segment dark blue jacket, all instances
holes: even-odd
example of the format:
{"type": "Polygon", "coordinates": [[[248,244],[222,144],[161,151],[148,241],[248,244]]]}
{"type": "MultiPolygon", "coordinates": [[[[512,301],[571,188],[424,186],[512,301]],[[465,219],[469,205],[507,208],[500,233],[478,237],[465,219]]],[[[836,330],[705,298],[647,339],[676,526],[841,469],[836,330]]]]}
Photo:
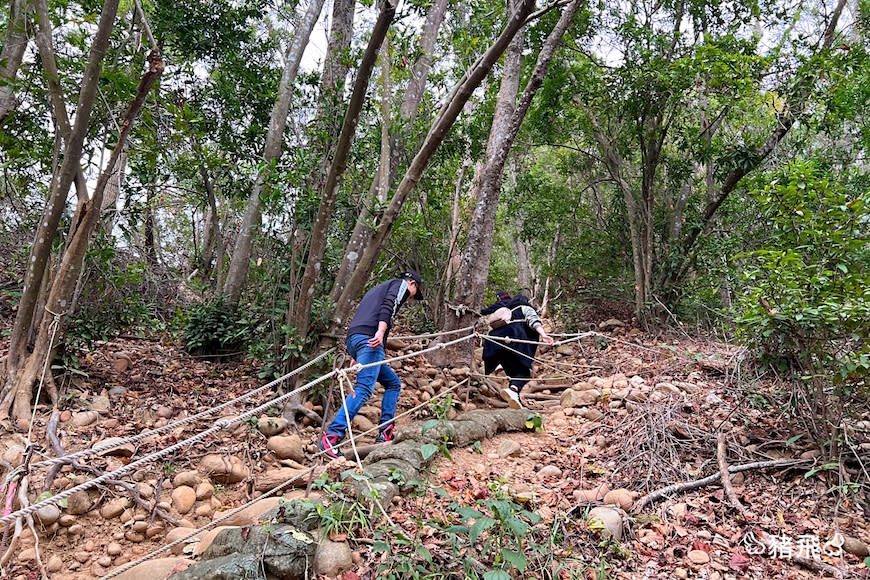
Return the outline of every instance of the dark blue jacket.
{"type": "Polygon", "coordinates": [[[361,334],[371,337],[377,332],[379,321],[387,322],[387,330],[384,335],[384,344],[392,327],[392,319],[400,307],[410,296],[406,279],[393,279],[379,284],[367,292],[360,303],[348,329],[348,337],[355,334],[361,334]]]}

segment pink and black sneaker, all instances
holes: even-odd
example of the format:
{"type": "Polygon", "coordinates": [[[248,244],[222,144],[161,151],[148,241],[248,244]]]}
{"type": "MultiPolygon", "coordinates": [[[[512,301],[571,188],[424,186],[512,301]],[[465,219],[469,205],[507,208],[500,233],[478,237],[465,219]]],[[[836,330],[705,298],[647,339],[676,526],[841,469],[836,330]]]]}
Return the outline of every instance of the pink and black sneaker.
{"type": "Polygon", "coordinates": [[[323,435],[320,444],[320,449],[324,451],[329,457],[336,458],[342,456],[342,454],[338,447],[340,443],[345,437],[334,434],[327,433],[323,435]]]}
{"type": "Polygon", "coordinates": [[[389,442],[393,439],[394,433],[394,424],[390,423],[390,424],[382,428],[379,432],[375,439],[375,443],[384,443],[389,442]]]}

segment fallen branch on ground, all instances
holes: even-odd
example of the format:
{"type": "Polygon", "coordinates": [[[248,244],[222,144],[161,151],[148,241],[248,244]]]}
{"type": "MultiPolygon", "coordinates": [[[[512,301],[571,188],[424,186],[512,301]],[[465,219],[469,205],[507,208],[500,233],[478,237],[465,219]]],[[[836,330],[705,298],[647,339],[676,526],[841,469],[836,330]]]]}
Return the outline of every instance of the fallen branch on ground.
{"type": "MultiPolygon", "coordinates": [[[[721,477],[721,471],[698,480],[675,484],[653,491],[636,502],[632,508],[633,514],[641,511],[648,505],[665,497],[700,488],[719,481],[721,477]]],[[[802,464],[810,463],[810,460],[790,459],[786,460],[775,460],[758,462],[728,467],[728,473],[735,473],[752,470],[782,467],[790,467],[802,464]]]]}
{"type": "MultiPolygon", "coordinates": [[[[127,491],[136,503],[151,513],[151,524],[155,515],[177,528],[181,523],[163,511],[142,498],[133,484],[111,478],[106,484],[117,486],[127,491]]],[[[50,418],[47,428],[47,436],[57,456],[63,458],[66,454],[57,436],[56,431],[58,420],[60,413],[56,406],[50,418]]],[[[68,464],[75,469],[90,473],[96,477],[104,476],[105,472],[95,467],[84,465],[71,458],[68,464]]],[[[48,491],[57,471],[64,464],[57,464],[52,469],[46,479],[44,490],[48,491]]],[[[155,497],[159,496],[160,490],[159,486],[155,491],[155,497]]]]}
{"type": "MultiPolygon", "coordinates": [[[[731,482],[730,477],[725,477],[720,479],[726,495],[733,508],[739,512],[744,519],[747,519],[747,513],[745,508],[741,503],[735,492],[731,482]]],[[[728,472],[729,468],[726,457],[727,449],[726,437],[724,432],[719,431],[717,435],[717,458],[720,474],[728,472]]]]}

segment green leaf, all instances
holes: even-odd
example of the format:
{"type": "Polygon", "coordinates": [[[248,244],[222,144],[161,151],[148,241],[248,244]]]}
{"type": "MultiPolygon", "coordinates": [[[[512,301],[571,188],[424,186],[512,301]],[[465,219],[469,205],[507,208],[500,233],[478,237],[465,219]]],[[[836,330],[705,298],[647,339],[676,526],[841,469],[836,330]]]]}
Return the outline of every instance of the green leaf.
{"type": "Polygon", "coordinates": [[[417,554],[428,562],[432,564],[432,556],[430,551],[426,547],[422,545],[418,545],[415,550],[417,554]]]}
{"type": "Polygon", "coordinates": [[[472,508],[464,507],[460,506],[455,510],[466,519],[475,519],[479,518],[484,517],[484,514],[479,511],[472,508]]]}
{"type": "Polygon", "coordinates": [[[514,517],[510,517],[505,522],[510,529],[520,538],[525,537],[531,527],[525,522],[519,519],[514,517]]]}
{"type": "Polygon", "coordinates": [[[512,565],[522,573],[525,569],[527,565],[527,559],[522,553],[503,548],[501,554],[504,561],[512,565]]]}
{"type": "Polygon", "coordinates": [[[390,546],[386,543],[381,541],[377,541],[373,543],[372,548],[375,552],[386,553],[390,552],[390,546]]]}
{"type": "Polygon", "coordinates": [[[428,431],[437,426],[441,421],[437,419],[430,419],[429,421],[425,422],[421,430],[421,434],[425,435],[428,431]]]}
{"type": "Polygon", "coordinates": [[[469,541],[472,545],[477,539],[481,533],[495,525],[496,521],[493,519],[484,517],[476,521],[471,527],[469,533],[469,541]]]}
{"type": "Polygon", "coordinates": [[[493,569],[486,572],[483,576],[484,580],[511,580],[511,577],[506,571],[498,569],[493,569]]]}
{"type": "Polygon", "coordinates": [[[438,446],[431,443],[427,443],[421,446],[421,453],[424,461],[428,461],[434,454],[438,452],[439,448],[438,446]]]}

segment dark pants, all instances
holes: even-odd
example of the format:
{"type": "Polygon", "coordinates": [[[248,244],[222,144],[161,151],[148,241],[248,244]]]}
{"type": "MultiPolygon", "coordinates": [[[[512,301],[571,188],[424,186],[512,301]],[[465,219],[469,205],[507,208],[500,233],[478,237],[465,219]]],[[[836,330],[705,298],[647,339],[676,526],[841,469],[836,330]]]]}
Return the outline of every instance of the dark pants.
{"type": "Polygon", "coordinates": [[[496,356],[484,359],[484,373],[489,376],[495,371],[496,367],[500,364],[510,379],[510,385],[520,392],[524,386],[528,383],[531,378],[531,369],[519,362],[518,357],[512,353],[504,351],[500,351],[500,356],[496,356]]]}

